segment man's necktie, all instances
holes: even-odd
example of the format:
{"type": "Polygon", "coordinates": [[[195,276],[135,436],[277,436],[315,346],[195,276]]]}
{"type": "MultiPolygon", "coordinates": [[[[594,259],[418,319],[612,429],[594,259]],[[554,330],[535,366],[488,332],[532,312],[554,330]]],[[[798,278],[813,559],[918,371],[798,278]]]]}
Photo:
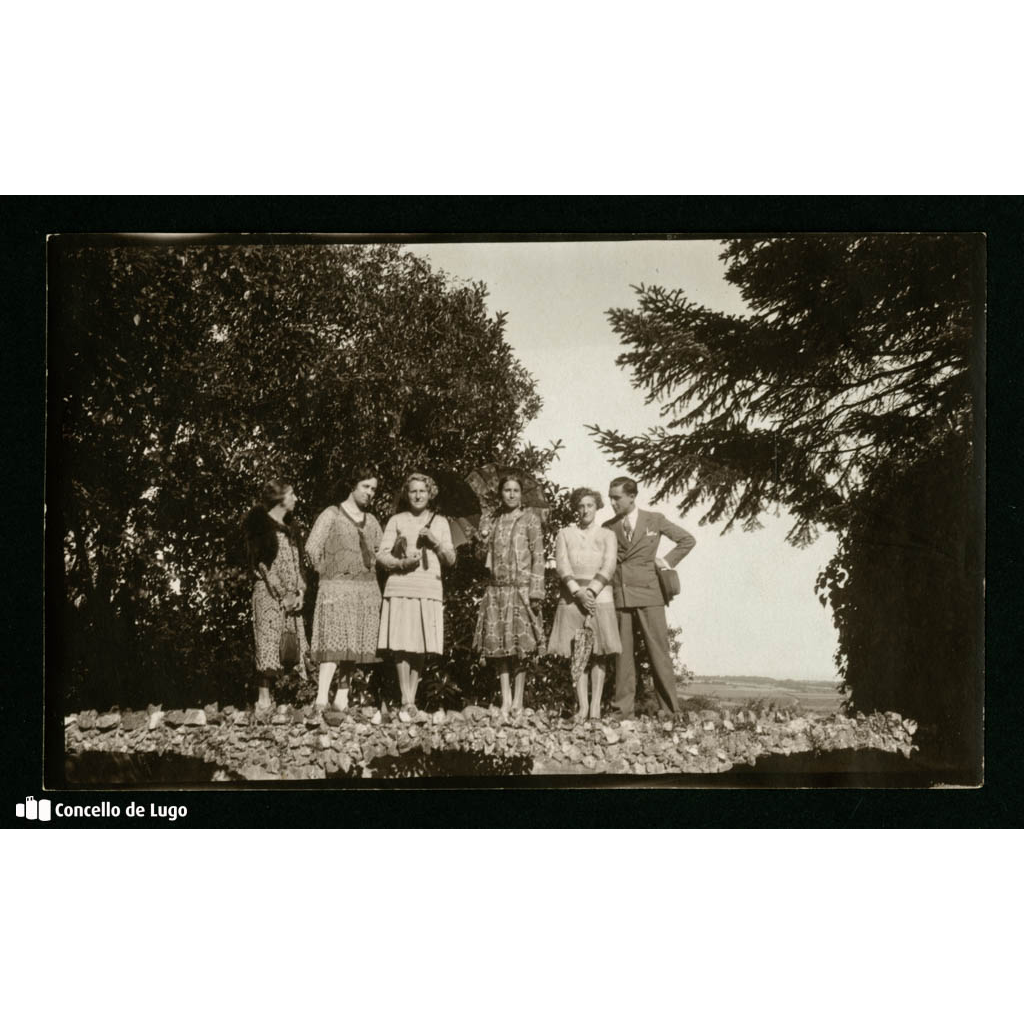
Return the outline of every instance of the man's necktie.
{"type": "Polygon", "coordinates": [[[631,543],[632,535],[632,530],[628,521],[629,520],[625,520],[623,528],[624,532],[625,540],[627,544],[631,543]]]}

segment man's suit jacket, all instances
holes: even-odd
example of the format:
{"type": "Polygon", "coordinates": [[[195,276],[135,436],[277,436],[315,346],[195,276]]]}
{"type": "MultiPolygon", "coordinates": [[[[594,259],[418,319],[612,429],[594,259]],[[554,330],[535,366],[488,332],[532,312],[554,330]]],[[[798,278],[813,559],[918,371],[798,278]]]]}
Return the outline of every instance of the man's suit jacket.
{"type": "Polygon", "coordinates": [[[660,513],[638,509],[636,525],[631,541],[627,544],[624,531],[625,518],[620,516],[608,521],[602,525],[615,533],[618,544],[617,567],[612,581],[614,602],[617,608],[647,607],[665,605],[657,578],[656,559],[661,536],[667,537],[676,544],[665,556],[666,563],[673,567],[692,550],[696,543],[695,538],[683,528],[669,521],[660,513]]]}

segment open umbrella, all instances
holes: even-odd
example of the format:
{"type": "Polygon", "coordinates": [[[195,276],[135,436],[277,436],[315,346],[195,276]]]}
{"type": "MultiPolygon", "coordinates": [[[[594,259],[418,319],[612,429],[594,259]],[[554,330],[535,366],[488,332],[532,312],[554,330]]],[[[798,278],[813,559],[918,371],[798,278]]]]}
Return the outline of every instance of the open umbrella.
{"type": "Polygon", "coordinates": [[[438,512],[448,518],[452,534],[453,545],[457,547],[467,544],[471,535],[479,526],[482,509],[479,497],[469,483],[453,471],[437,468],[427,472],[439,487],[435,505],[438,512]]]}
{"type": "Polygon", "coordinates": [[[522,481],[522,506],[536,509],[540,512],[542,519],[547,517],[548,505],[541,483],[533,476],[504,465],[489,463],[471,472],[466,478],[466,482],[477,496],[483,509],[491,512],[500,505],[500,496],[498,492],[498,482],[504,475],[513,474],[522,481]]]}

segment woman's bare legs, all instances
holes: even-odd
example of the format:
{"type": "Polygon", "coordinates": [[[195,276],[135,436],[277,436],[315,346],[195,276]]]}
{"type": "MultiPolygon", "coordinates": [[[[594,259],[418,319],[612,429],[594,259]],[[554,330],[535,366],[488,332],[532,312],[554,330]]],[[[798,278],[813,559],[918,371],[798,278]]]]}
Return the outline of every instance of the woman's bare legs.
{"type": "Polygon", "coordinates": [[[271,689],[269,684],[264,679],[264,684],[258,687],[258,695],[257,708],[261,710],[266,710],[273,706],[273,702],[271,696],[271,689]]]}
{"type": "Polygon", "coordinates": [[[348,708],[349,700],[349,690],[350,680],[354,667],[354,662],[341,662],[339,665],[337,684],[333,705],[336,710],[343,711],[348,708]]]}
{"type": "MultiPolygon", "coordinates": [[[[606,676],[606,663],[604,658],[594,658],[591,669],[590,677],[591,683],[591,695],[589,717],[596,720],[601,718],[601,704],[604,684],[606,676]]],[[[583,684],[586,685],[584,674],[583,684]]]]}
{"type": "Polygon", "coordinates": [[[318,691],[316,701],[316,706],[322,708],[327,707],[330,687],[332,681],[337,667],[336,663],[332,662],[322,662],[319,667],[318,682],[318,691]]]}
{"type": "Polygon", "coordinates": [[[494,661],[496,673],[497,673],[500,687],[502,700],[501,711],[503,715],[507,716],[512,708],[512,693],[510,683],[510,672],[508,659],[504,658],[499,658],[494,661]]]}
{"type": "Polygon", "coordinates": [[[521,668],[517,667],[515,674],[515,685],[514,696],[512,702],[512,711],[523,711],[526,674],[525,668],[521,668]]]}
{"type": "Polygon", "coordinates": [[[409,704],[415,707],[418,687],[422,676],[424,661],[424,655],[420,654],[408,654],[409,678],[409,704]]]}
{"type": "Polygon", "coordinates": [[[422,676],[424,658],[422,654],[403,652],[402,656],[396,659],[396,668],[401,694],[401,701],[403,706],[415,706],[418,687],[422,676]]]}
{"type": "Polygon", "coordinates": [[[415,702],[410,687],[411,666],[406,657],[398,657],[395,662],[401,698],[401,705],[404,707],[415,702]]]}
{"type": "Polygon", "coordinates": [[[588,701],[588,679],[586,669],[576,678],[576,689],[578,701],[578,711],[577,713],[580,718],[586,718],[589,710],[588,701]]]}

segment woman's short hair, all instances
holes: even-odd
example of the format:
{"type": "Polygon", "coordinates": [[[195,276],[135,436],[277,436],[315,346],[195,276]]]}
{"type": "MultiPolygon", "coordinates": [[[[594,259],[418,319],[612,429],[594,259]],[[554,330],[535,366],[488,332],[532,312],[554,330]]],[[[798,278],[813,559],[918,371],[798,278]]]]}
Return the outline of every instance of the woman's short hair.
{"type": "Polygon", "coordinates": [[[572,509],[576,509],[583,498],[588,496],[594,499],[597,509],[603,508],[604,504],[602,496],[598,490],[585,487],[580,487],[573,490],[570,499],[572,509]]]}
{"type": "Polygon", "coordinates": [[[336,500],[341,503],[349,496],[359,482],[370,479],[378,479],[378,474],[376,468],[367,464],[361,464],[342,474],[337,483],[335,491],[336,500]]]}
{"type": "Polygon", "coordinates": [[[262,489],[259,502],[266,511],[270,511],[285,499],[287,493],[293,488],[290,484],[277,478],[268,479],[262,489]]]}
{"type": "Polygon", "coordinates": [[[612,480],[609,487],[621,487],[624,493],[633,497],[637,497],[638,489],[636,482],[630,478],[622,476],[612,480]]]}
{"type": "Polygon", "coordinates": [[[414,482],[420,482],[426,484],[428,495],[427,507],[432,508],[439,492],[437,485],[431,477],[423,473],[415,472],[408,475],[404,481],[396,503],[397,512],[407,511],[411,509],[409,498],[409,489],[414,482]]]}
{"type": "Polygon", "coordinates": [[[510,481],[514,481],[518,483],[521,491],[525,491],[525,487],[523,479],[517,472],[509,472],[501,475],[498,480],[497,489],[499,498],[506,483],[510,481]]]}

